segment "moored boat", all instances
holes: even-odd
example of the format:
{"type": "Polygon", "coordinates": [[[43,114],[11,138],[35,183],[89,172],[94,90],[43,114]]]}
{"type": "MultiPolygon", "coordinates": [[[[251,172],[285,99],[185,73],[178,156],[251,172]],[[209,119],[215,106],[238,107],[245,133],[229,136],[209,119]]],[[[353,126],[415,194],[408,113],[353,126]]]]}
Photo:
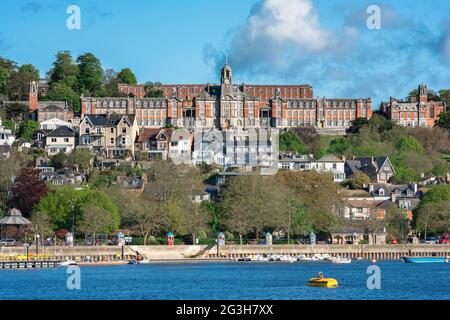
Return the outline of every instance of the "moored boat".
{"type": "Polygon", "coordinates": [[[445,257],[437,257],[433,256],[429,257],[408,257],[407,256],[400,258],[406,263],[445,263],[450,261],[445,257]]]}

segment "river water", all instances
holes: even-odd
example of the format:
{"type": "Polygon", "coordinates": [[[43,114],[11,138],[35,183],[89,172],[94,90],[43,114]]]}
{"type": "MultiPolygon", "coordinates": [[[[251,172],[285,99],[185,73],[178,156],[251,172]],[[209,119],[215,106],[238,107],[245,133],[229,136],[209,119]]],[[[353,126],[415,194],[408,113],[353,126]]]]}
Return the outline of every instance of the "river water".
{"type": "Polygon", "coordinates": [[[309,263],[286,263],[274,262],[270,263],[244,262],[177,263],[134,265],[80,267],[80,289],[68,290],[67,281],[70,276],[65,268],[26,270],[0,270],[0,299],[156,299],[226,299],[237,299],[241,300],[266,299],[284,300],[295,299],[330,299],[334,300],[347,299],[381,300],[386,299],[415,300],[419,299],[450,300],[450,264],[409,264],[391,261],[377,263],[381,271],[381,289],[369,290],[367,286],[367,269],[372,263],[361,261],[350,264],[309,263]],[[306,287],[307,280],[315,275],[320,271],[324,272],[325,276],[336,278],[340,286],[334,289],[316,288],[306,287]]]}

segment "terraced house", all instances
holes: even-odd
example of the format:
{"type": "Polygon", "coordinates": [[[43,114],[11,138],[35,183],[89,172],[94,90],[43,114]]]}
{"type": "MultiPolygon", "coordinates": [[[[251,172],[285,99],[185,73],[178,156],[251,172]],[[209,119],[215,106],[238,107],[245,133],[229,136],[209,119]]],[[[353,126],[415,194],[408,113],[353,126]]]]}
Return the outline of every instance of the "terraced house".
{"type": "Polygon", "coordinates": [[[79,148],[88,148],[101,156],[109,158],[129,158],[134,154],[135,142],[137,136],[139,132],[135,116],[126,114],[113,114],[109,115],[85,115],[81,121],[79,129],[79,148]]]}
{"type": "Polygon", "coordinates": [[[170,124],[178,127],[191,128],[219,129],[240,128],[266,128],[270,127],[285,128],[304,126],[309,126],[317,128],[319,132],[331,134],[344,132],[356,118],[372,118],[372,104],[371,99],[342,99],[314,98],[312,85],[267,85],[241,84],[233,82],[233,72],[231,66],[227,64],[220,70],[220,84],[184,84],[162,85],[157,88],[163,92],[163,98],[147,98],[146,85],[130,85],[118,84],[118,90],[126,97],[118,98],[102,98],[82,97],[82,114],[106,114],[111,113],[135,115],[139,126],[160,128],[170,124]]]}

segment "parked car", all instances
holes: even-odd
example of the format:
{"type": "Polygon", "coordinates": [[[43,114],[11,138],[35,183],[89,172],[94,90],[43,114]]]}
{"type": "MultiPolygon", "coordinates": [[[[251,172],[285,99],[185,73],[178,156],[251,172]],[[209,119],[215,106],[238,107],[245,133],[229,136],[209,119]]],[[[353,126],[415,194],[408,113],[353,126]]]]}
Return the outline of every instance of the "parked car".
{"type": "Polygon", "coordinates": [[[443,238],[445,237],[441,237],[439,240],[439,244],[449,244],[450,242],[449,238],[447,237],[443,238]]]}
{"type": "Polygon", "coordinates": [[[16,244],[16,240],[12,239],[4,239],[0,241],[0,245],[5,246],[14,246],[16,244]]]}
{"type": "Polygon", "coordinates": [[[422,242],[422,243],[429,244],[435,244],[439,243],[437,237],[433,237],[435,236],[431,237],[426,237],[422,242]]]}

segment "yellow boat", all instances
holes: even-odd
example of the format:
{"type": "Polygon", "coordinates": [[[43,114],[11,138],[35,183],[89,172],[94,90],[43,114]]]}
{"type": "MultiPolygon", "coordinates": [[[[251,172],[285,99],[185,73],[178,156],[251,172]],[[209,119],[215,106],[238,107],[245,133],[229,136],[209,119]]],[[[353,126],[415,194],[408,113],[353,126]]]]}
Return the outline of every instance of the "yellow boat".
{"type": "Polygon", "coordinates": [[[325,278],[323,274],[323,273],[320,272],[316,278],[310,278],[308,281],[308,286],[313,287],[319,287],[334,288],[338,287],[338,282],[336,279],[332,278],[325,278]]]}

